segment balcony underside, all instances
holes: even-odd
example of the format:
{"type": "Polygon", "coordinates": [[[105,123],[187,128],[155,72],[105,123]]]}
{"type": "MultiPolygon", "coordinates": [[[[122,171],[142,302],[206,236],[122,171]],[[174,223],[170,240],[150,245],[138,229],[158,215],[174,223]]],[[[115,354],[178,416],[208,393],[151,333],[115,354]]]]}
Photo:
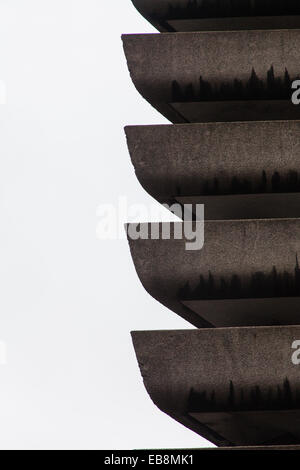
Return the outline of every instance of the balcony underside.
{"type": "Polygon", "coordinates": [[[161,32],[211,31],[209,30],[221,31],[225,30],[256,29],[291,29],[300,27],[300,9],[296,1],[292,2],[281,2],[271,6],[269,1],[261,0],[254,2],[241,1],[236,3],[224,0],[221,2],[218,0],[207,2],[196,2],[192,0],[131,0],[139,12],[161,32]]]}

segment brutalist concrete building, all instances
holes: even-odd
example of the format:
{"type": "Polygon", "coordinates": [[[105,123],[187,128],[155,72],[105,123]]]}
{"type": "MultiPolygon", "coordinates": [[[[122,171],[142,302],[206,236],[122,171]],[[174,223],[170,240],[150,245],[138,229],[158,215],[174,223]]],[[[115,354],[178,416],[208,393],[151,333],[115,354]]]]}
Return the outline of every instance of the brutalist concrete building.
{"type": "MultiPolygon", "coordinates": [[[[156,405],[171,417],[221,448],[233,447],[266,448],[273,446],[300,449],[300,265],[300,107],[291,103],[292,83],[300,76],[300,2],[295,0],[133,0],[134,5],[162,34],[123,35],[124,48],[132,80],[139,93],[170,121],[171,125],[126,127],[128,146],[137,177],[145,190],[161,203],[205,206],[205,241],[202,249],[187,251],[184,240],[174,236],[178,224],[173,224],[170,239],[128,239],[137,273],[146,290],[158,301],[191,323],[191,329],[182,331],[150,331],[133,333],[133,342],[147,391],[156,405]]],[[[197,224],[197,213],[192,211],[190,217],[197,224]]]]}

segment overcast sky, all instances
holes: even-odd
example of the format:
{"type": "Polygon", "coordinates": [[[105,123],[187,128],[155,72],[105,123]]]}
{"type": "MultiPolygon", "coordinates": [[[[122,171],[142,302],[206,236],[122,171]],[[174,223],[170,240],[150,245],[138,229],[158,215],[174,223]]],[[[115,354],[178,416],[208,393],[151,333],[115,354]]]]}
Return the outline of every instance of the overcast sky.
{"type": "Polygon", "coordinates": [[[132,203],[154,203],[136,180],[126,146],[123,130],[125,124],[159,124],[167,121],[140,97],[131,82],[123,54],[120,36],[124,33],[154,32],[153,28],[141,17],[128,0],[0,0],[0,77],[7,85],[7,104],[0,106],[0,260],[0,340],[6,342],[8,364],[0,366],[0,449],[107,449],[199,447],[205,445],[205,441],[156,409],[144,388],[130,339],[130,330],[191,328],[189,324],[151,298],[141,285],[135,272],[126,241],[103,241],[96,238],[97,208],[104,203],[117,203],[120,196],[127,196],[132,203]]]}

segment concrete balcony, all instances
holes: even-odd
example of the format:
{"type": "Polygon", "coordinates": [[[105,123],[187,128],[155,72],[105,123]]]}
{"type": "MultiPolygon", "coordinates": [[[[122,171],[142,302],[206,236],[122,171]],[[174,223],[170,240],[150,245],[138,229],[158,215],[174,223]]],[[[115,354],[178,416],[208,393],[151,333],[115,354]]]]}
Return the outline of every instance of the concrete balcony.
{"type": "Polygon", "coordinates": [[[300,445],[300,405],[299,366],[294,365],[291,359],[294,351],[291,344],[300,337],[300,326],[291,327],[241,328],[231,328],[206,330],[161,331],[133,332],[133,341],[145,386],[154,404],[177,421],[219,446],[239,446],[300,445]]]}
{"type": "MultiPolygon", "coordinates": [[[[300,271],[298,261],[300,250],[300,219],[266,219],[264,220],[207,221],[204,225],[204,245],[202,249],[194,251],[187,250],[183,224],[177,223],[171,224],[170,239],[162,239],[162,232],[167,233],[169,226],[159,223],[159,239],[141,239],[133,240],[129,237],[131,253],[137,273],[143,285],[150,295],[197,327],[213,326],[217,327],[300,324],[300,271]],[[183,239],[174,239],[178,232],[183,233],[183,239]]],[[[150,238],[154,226],[131,224],[127,227],[148,234],[150,238]]]]}
{"type": "Polygon", "coordinates": [[[300,30],[284,30],[268,31],[256,31],[184,33],[171,34],[123,35],[124,48],[131,76],[138,92],[172,123],[269,120],[300,119],[300,107],[291,103],[292,92],[291,84],[300,74],[300,30]]]}
{"type": "Polygon", "coordinates": [[[236,219],[287,218],[300,216],[300,121],[273,121],[265,122],[208,123],[183,125],[143,126],[131,126],[126,128],[128,147],[137,177],[143,188],[160,203],[175,204],[205,204],[205,220],[218,219],[236,219]]]}

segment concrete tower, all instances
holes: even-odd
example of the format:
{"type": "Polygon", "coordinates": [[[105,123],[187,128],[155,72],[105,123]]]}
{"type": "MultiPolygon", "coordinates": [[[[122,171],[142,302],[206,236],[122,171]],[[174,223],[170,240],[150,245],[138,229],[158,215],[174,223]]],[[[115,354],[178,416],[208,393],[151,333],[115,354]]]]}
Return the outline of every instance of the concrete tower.
{"type": "Polygon", "coordinates": [[[300,251],[300,107],[292,103],[292,82],[300,76],[300,3],[296,0],[280,1],[256,0],[133,0],[134,5],[162,34],[123,35],[124,48],[131,76],[137,91],[172,123],[161,126],[132,126],[126,128],[128,146],[137,177],[146,191],[161,203],[191,205],[190,220],[197,224],[196,204],[205,205],[205,242],[201,250],[186,250],[186,240],[174,236],[182,224],[172,224],[170,239],[128,239],[137,273],[146,290],[158,301],[191,323],[196,330],[133,332],[133,342],[147,391],[156,405],[173,418],[220,447],[239,447],[260,448],[275,446],[300,449],[300,274],[298,259],[300,251]]]}

